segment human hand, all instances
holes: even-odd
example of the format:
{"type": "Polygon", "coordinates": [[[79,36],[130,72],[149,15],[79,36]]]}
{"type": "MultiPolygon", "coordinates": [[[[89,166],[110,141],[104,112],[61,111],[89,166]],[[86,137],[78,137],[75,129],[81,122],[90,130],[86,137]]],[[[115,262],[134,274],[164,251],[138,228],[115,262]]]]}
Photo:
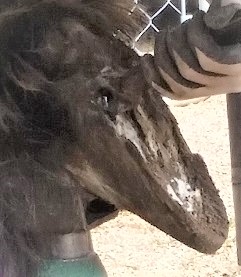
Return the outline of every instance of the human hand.
{"type": "Polygon", "coordinates": [[[240,92],[241,90],[241,46],[239,42],[241,41],[241,35],[239,31],[241,26],[241,3],[237,0],[230,0],[216,1],[214,0],[207,14],[200,12],[195,15],[194,18],[174,29],[157,34],[154,56],[154,60],[155,68],[158,72],[160,77],[158,81],[152,79],[152,86],[164,96],[174,99],[181,100],[213,95],[240,92]]]}

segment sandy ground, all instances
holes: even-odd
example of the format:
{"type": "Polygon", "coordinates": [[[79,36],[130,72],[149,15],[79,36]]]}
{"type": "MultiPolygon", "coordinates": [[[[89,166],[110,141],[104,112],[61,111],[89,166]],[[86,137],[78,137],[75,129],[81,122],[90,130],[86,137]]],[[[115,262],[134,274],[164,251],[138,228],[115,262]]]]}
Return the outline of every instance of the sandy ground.
{"type": "Polygon", "coordinates": [[[136,216],[127,212],[123,212],[115,219],[104,224],[92,232],[93,240],[95,248],[107,270],[109,277],[114,276],[127,276],[150,277],[154,276],[167,277],[190,277],[223,276],[227,277],[232,276],[241,276],[241,269],[237,265],[236,255],[235,236],[234,216],[232,198],[232,192],[230,172],[230,167],[229,144],[225,96],[219,96],[208,99],[207,101],[185,107],[173,107],[172,110],[178,121],[184,136],[193,152],[197,152],[202,155],[209,169],[209,171],[215,183],[226,206],[230,222],[230,230],[228,239],[220,250],[214,255],[203,255],[183,245],[165,234],[136,216]]]}

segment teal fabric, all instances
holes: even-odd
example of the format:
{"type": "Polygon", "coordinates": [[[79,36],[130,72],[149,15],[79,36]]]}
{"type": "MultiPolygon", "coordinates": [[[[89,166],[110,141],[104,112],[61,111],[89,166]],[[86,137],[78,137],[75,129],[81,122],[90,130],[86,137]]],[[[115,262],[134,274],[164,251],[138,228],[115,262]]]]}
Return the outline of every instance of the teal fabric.
{"type": "Polygon", "coordinates": [[[67,261],[61,260],[54,260],[46,261],[41,267],[39,272],[38,277],[105,277],[107,276],[104,271],[104,269],[101,263],[95,263],[91,260],[87,259],[84,259],[80,260],[67,261]]]}

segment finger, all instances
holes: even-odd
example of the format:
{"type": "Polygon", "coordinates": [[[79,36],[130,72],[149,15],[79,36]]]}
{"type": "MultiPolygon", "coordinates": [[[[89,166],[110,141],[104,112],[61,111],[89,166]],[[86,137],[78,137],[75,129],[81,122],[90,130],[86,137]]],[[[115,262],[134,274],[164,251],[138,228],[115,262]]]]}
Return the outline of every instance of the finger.
{"type": "Polygon", "coordinates": [[[215,95],[231,93],[239,93],[241,90],[241,78],[232,76],[228,76],[220,78],[214,86],[205,86],[197,88],[194,88],[186,87],[179,83],[174,80],[171,76],[167,74],[163,71],[161,71],[161,73],[170,86],[172,90],[172,93],[169,92],[164,90],[159,86],[154,83],[153,84],[153,88],[160,92],[162,95],[175,100],[184,100],[202,97],[205,97],[215,95]]]}
{"type": "Polygon", "coordinates": [[[175,80],[175,82],[181,84],[185,87],[196,88],[200,87],[201,86],[184,78],[180,73],[174,59],[173,58],[168,48],[167,39],[167,32],[161,32],[163,33],[159,33],[158,37],[157,37],[155,46],[154,55],[155,64],[158,69],[160,74],[160,78],[163,78],[165,82],[168,86],[162,88],[166,91],[172,92],[173,90],[171,86],[173,83],[169,81],[171,80],[175,80]],[[167,78],[169,75],[171,79],[167,78]]]}
{"type": "Polygon", "coordinates": [[[157,90],[164,96],[177,100],[183,100],[195,98],[204,96],[213,95],[211,94],[213,93],[208,91],[209,87],[190,87],[186,86],[172,78],[170,75],[160,68],[159,67],[160,73],[166,82],[167,82],[171,89],[172,93],[166,93],[168,92],[163,93],[163,91],[154,84],[153,83],[153,87],[157,90]]]}
{"type": "Polygon", "coordinates": [[[188,42],[193,50],[202,69],[209,72],[226,75],[237,75],[241,74],[241,45],[237,44],[228,46],[220,46],[213,38],[210,34],[209,29],[205,25],[202,18],[202,14],[197,14],[192,21],[188,26],[188,42]]]}
{"type": "Polygon", "coordinates": [[[205,23],[208,27],[216,30],[221,29],[229,25],[234,18],[235,14],[241,9],[241,2],[238,0],[213,0],[211,5],[207,13],[204,17],[205,23]]]}
{"type": "Polygon", "coordinates": [[[194,22],[191,20],[178,27],[167,33],[167,42],[169,53],[176,65],[181,76],[187,80],[200,85],[210,85],[218,81],[215,79],[221,75],[210,72],[205,71],[200,65],[196,55],[194,53],[192,48],[194,48],[190,44],[188,40],[188,32],[189,30],[188,25],[194,22]]]}

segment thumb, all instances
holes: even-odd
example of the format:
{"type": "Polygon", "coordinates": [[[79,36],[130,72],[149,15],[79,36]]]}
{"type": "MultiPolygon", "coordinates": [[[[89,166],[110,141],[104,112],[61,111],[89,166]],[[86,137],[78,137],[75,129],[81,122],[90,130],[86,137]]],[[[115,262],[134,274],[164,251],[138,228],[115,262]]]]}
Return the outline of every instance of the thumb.
{"type": "Polygon", "coordinates": [[[210,28],[215,30],[219,30],[231,25],[235,22],[240,21],[241,17],[241,13],[239,17],[238,14],[241,10],[241,1],[239,0],[213,0],[207,13],[204,17],[205,24],[210,28]]]}

